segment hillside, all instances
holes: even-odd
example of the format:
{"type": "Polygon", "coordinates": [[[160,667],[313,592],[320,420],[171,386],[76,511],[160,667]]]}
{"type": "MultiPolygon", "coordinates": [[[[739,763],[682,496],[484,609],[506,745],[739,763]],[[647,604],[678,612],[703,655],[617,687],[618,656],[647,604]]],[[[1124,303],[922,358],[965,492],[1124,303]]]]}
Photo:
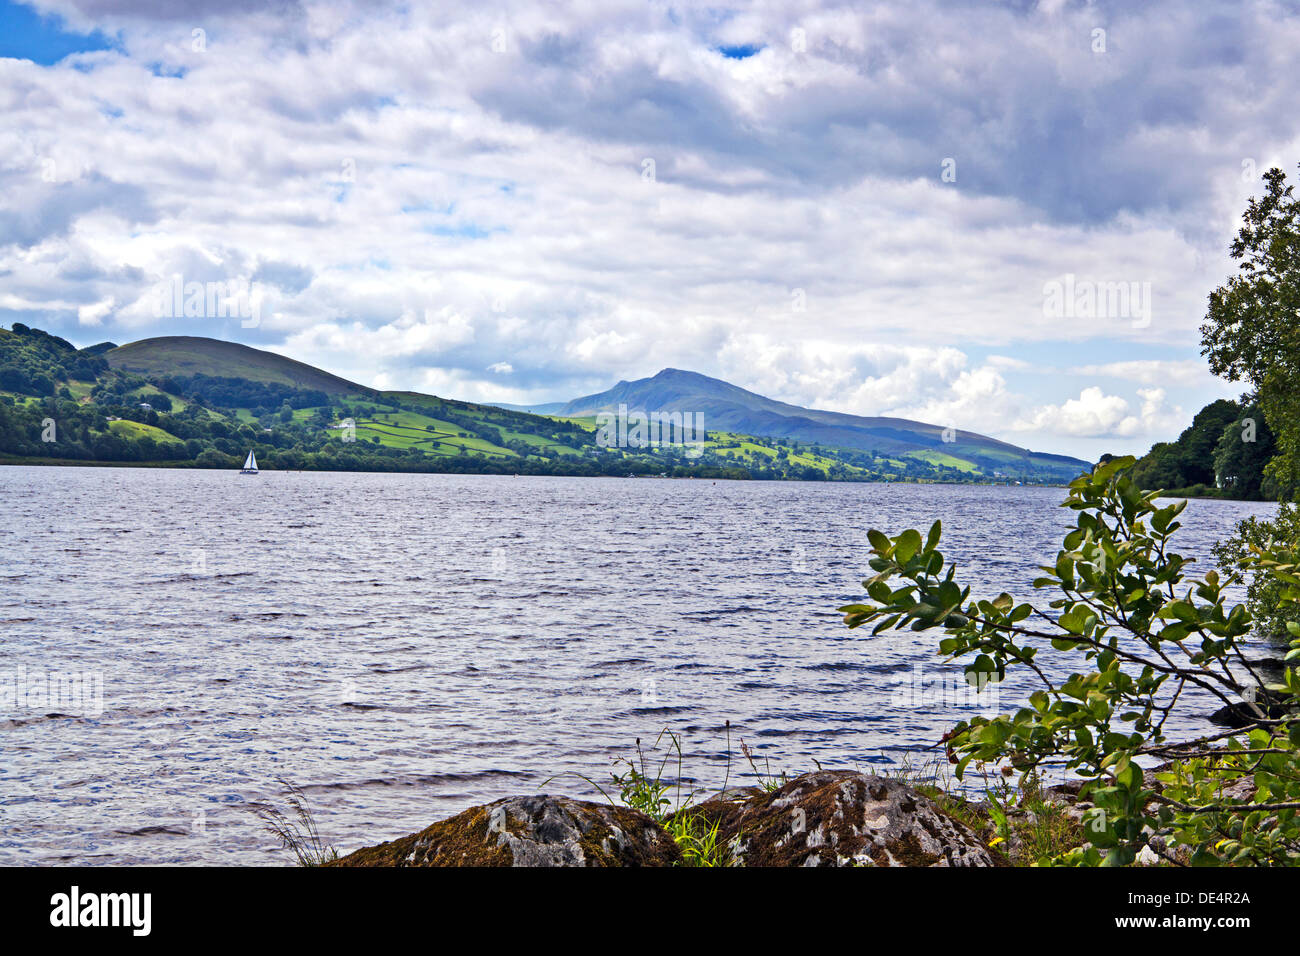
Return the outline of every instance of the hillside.
{"type": "Polygon", "coordinates": [[[301,362],[270,352],[235,343],[194,336],[169,336],[145,339],[109,350],[103,354],[111,367],[155,379],[181,376],[204,375],[212,377],[233,378],[318,390],[332,395],[371,394],[372,390],[301,362]]]}
{"type": "MultiPolygon", "coordinates": [[[[195,337],[152,338],[118,347],[106,342],[80,350],[65,340],[15,322],[13,331],[0,330],[0,460],[15,461],[167,464],[174,467],[236,468],[250,447],[266,468],[525,474],[651,476],[864,481],[971,481],[1052,480],[1058,477],[1011,445],[1000,448],[999,471],[951,453],[981,440],[985,451],[999,444],[962,432],[955,443],[941,443],[937,428],[899,420],[869,420],[801,409],[804,431],[786,427],[801,416],[777,414],[790,407],[703,376],[679,372],[657,376],[659,385],[676,391],[664,399],[699,404],[703,383],[723,398],[705,406],[707,435],[686,445],[606,447],[593,414],[539,415],[412,392],[373,390],[285,356],[233,343],[195,337]],[[755,410],[749,419],[733,414],[730,422],[771,425],[796,437],[755,434],[727,424],[727,400],[733,408],[747,402],[755,410]],[[857,421],[886,422],[871,433],[871,447],[853,431],[857,421]]],[[[589,408],[541,406],[555,411],[586,412],[589,408]]]]}
{"type": "Polygon", "coordinates": [[[607,391],[569,401],[557,414],[563,416],[590,416],[626,405],[629,412],[657,410],[703,413],[706,428],[895,455],[904,455],[947,463],[964,462],[990,474],[995,471],[1025,473],[1066,480],[1091,467],[1087,462],[1065,456],[1037,453],[972,432],[958,429],[945,434],[942,426],[895,418],[862,416],[800,407],[765,397],[720,380],[689,371],[666,368],[653,377],[630,382],[622,381],[607,391]]]}

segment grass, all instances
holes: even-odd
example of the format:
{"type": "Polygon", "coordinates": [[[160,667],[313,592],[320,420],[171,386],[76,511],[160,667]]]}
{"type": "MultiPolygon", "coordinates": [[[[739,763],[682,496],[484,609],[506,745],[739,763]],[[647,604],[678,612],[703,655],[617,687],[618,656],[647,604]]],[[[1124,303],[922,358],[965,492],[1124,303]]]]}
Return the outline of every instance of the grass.
{"type": "MultiPolygon", "coordinates": [[[[671,742],[656,766],[643,749],[638,737],[635,758],[618,758],[610,782],[618,790],[618,800],[622,805],[646,814],[668,833],[681,851],[680,867],[723,867],[739,865],[733,857],[730,843],[719,842],[719,822],[711,823],[693,809],[698,790],[682,794],[684,754],[680,736],[665,728],[658,737],[652,750],[658,750],[665,737],[671,742]],[[670,783],[663,774],[675,757],[676,783],[670,783]],[[620,765],[627,769],[617,772],[620,765]]],[[[601,785],[585,775],[574,774],[596,789],[614,806],[616,802],[601,785]]],[[[728,742],[727,776],[724,780],[724,791],[730,772],[730,746],[728,742]]],[[[554,776],[540,784],[544,788],[554,776]]],[[[726,730],[730,739],[730,721],[726,730]]]]}
{"type": "MultiPolygon", "coordinates": [[[[802,443],[803,450],[794,453],[788,443],[774,439],[767,443],[745,434],[708,430],[709,439],[703,444],[705,449],[716,454],[731,453],[736,464],[754,467],[768,467],[775,462],[780,448],[786,448],[788,462],[794,468],[812,468],[826,473],[834,466],[839,465],[846,474],[872,478],[876,474],[870,470],[829,455],[818,453],[802,443]]],[[[850,450],[836,448],[831,450],[834,455],[850,455],[850,450]]],[[[882,460],[877,459],[875,463],[878,467],[882,460]]]]}
{"type": "Polygon", "coordinates": [[[435,455],[454,455],[475,451],[491,456],[507,458],[518,457],[516,452],[497,445],[472,434],[461,436],[461,427],[438,419],[405,411],[375,411],[370,418],[356,420],[356,436],[359,441],[377,437],[382,445],[403,448],[415,447],[435,455]]]}
{"type": "MultiPolygon", "coordinates": [[[[1017,866],[1043,865],[1085,842],[1081,823],[1067,812],[1067,805],[1050,797],[1037,774],[1026,774],[1014,780],[1000,774],[984,777],[984,801],[973,801],[956,786],[946,761],[930,760],[916,769],[907,758],[900,766],[877,774],[903,783],[932,800],[945,814],[964,825],[1017,866]]],[[[736,866],[728,845],[718,843],[717,823],[711,825],[692,809],[695,792],[681,795],[683,753],[679,736],[666,729],[655,743],[654,751],[666,735],[671,744],[657,765],[648,760],[638,738],[635,759],[623,758],[616,762],[627,769],[610,775],[624,805],[644,812],[668,831],[681,849],[685,866],[736,866]],[[675,761],[677,785],[665,781],[664,772],[675,761]]],[[[739,745],[760,790],[773,792],[793,779],[787,772],[774,773],[765,759],[762,769],[743,739],[739,745]]],[[[727,778],[723,785],[724,792],[730,773],[730,746],[728,742],[727,778]]]]}
{"type": "Polygon", "coordinates": [[[299,866],[314,867],[337,860],[339,856],[337,849],[322,840],[313,815],[301,789],[284,779],[279,779],[287,794],[288,813],[274,806],[253,808],[252,812],[263,822],[263,829],[275,836],[282,848],[292,851],[299,866]]]}
{"type": "MultiPolygon", "coordinates": [[[[765,770],[760,770],[749,747],[742,739],[740,745],[743,754],[753,771],[757,780],[757,786],[767,792],[773,792],[789,781],[788,775],[783,771],[776,775],[771,772],[770,761],[764,758],[765,770]]],[[[821,769],[819,764],[817,769],[821,769]]]]}
{"type": "Polygon", "coordinates": [[[366,391],[362,387],[304,363],[275,354],[235,343],[190,336],[148,338],[112,350],[104,355],[111,366],[157,379],[178,375],[206,374],[211,376],[244,378],[253,381],[294,385],[341,395],[360,394],[366,391]]]}
{"type": "MultiPolygon", "coordinates": [[[[984,775],[984,800],[974,800],[962,792],[952,777],[947,760],[932,759],[917,768],[906,758],[900,766],[877,774],[905,784],[931,800],[950,817],[968,827],[989,846],[1005,854],[1014,866],[1041,866],[1085,842],[1082,823],[1069,814],[1067,805],[1051,797],[1037,774],[1029,773],[1016,779],[1000,774],[984,775]]],[[[657,750],[666,736],[671,743],[657,764],[647,758],[638,738],[635,758],[622,758],[615,763],[627,769],[610,774],[622,804],[647,814],[667,830],[682,851],[684,866],[736,866],[728,845],[718,843],[718,827],[692,811],[696,791],[681,795],[683,754],[680,737],[665,729],[651,750],[657,750]],[[676,764],[676,785],[668,782],[663,774],[670,764],[676,764]]],[[[793,779],[785,772],[774,773],[765,758],[762,769],[743,739],[739,745],[760,790],[773,792],[793,779]]],[[[728,758],[724,792],[730,777],[730,724],[728,720],[728,758]]]]}
{"type": "Polygon", "coordinates": [[[656,742],[656,750],[665,735],[671,740],[671,746],[655,769],[648,763],[638,738],[636,744],[637,760],[623,758],[619,761],[628,768],[624,773],[611,773],[613,784],[619,788],[620,799],[625,806],[645,813],[668,832],[680,850],[682,857],[680,865],[688,867],[723,867],[735,865],[729,845],[719,842],[719,822],[710,823],[699,814],[691,811],[695,792],[689,793],[683,801],[681,789],[683,754],[680,736],[665,729],[656,742]],[[675,753],[677,760],[676,801],[669,800],[666,795],[673,787],[664,781],[663,773],[675,753]]]}
{"type": "Polygon", "coordinates": [[[162,429],[155,426],[128,420],[121,419],[116,421],[109,422],[109,430],[120,436],[131,440],[135,440],[146,437],[152,438],[155,442],[172,444],[179,443],[181,440],[162,429]]]}
{"type": "MultiPolygon", "coordinates": [[[[932,759],[915,768],[906,757],[901,765],[876,774],[903,783],[934,802],[942,812],[969,828],[990,847],[999,850],[1016,866],[1044,865],[1086,841],[1082,824],[1068,814],[1066,805],[1050,797],[1037,774],[1029,773],[1015,780],[1003,775],[984,776],[984,801],[974,802],[956,788],[946,761],[932,759]]],[[[649,756],[637,738],[634,757],[616,759],[609,783],[617,790],[617,803],[647,815],[673,839],[681,853],[680,867],[719,867],[740,866],[732,851],[732,842],[720,840],[720,821],[711,822],[694,808],[698,790],[683,791],[683,767],[685,760],[681,736],[665,728],[650,749],[653,755],[667,738],[668,746],[657,756],[649,756]],[[672,779],[665,775],[671,764],[676,769],[672,779]]],[[[273,805],[250,808],[282,848],[292,852],[299,866],[316,867],[340,859],[337,849],[323,840],[302,789],[280,778],[287,800],[287,811],[273,805]]],[[[761,791],[773,792],[793,779],[787,772],[773,773],[766,759],[761,770],[752,752],[742,739],[740,747],[761,791]]],[[[727,762],[722,791],[726,791],[731,769],[730,725],[727,721],[727,762]]],[[[615,806],[615,799],[598,782],[576,773],[615,806]]],[[[541,788],[555,778],[542,781],[541,788]]]]}
{"type": "Polygon", "coordinates": [[[925,461],[929,463],[957,469],[972,474],[979,473],[980,469],[973,463],[964,459],[939,451],[929,450],[910,452],[909,457],[925,461]]]}

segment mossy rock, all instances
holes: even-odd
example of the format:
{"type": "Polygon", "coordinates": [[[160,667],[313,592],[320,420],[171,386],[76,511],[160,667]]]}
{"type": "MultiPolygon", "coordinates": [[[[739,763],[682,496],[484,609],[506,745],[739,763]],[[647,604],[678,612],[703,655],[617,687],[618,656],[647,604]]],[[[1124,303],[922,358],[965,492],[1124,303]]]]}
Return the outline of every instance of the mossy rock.
{"type": "Polygon", "coordinates": [[[719,841],[728,843],[734,863],[746,866],[844,866],[989,867],[1010,865],[1003,856],[987,846],[978,834],[943,811],[936,803],[899,781],[850,771],[818,771],[798,776],[775,790],[740,800],[712,800],[690,810],[719,828],[719,841]]]}
{"type": "Polygon", "coordinates": [[[487,805],[475,807],[406,837],[353,852],[329,865],[373,867],[450,866],[486,867],[609,866],[671,866],[680,859],[680,851],[667,833],[646,815],[635,810],[546,795],[509,797],[487,805]]]}

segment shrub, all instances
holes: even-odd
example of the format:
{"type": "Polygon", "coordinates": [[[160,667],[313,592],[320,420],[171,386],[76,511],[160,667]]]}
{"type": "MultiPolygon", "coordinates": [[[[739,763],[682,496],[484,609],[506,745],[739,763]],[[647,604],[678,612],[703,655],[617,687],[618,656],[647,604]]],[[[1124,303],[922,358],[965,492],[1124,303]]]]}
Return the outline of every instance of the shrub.
{"type": "MultiPolygon", "coordinates": [[[[1091,805],[1084,818],[1086,842],[1054,857],[1055,862],[1090,865],[1131,864],[1156,830],[1168,834],[1166,845],[1184,845],[1194,863],[1296,864],[1300,859],[1300,726],[1294,708],[1300,688],[1294,667],[1287,666],[1283,683],[1265,688],[1240,649],[1253,624],[1245,606],[1225,607],[1224,591],[1250,573],[1276,583],[1279,605],[1300,599],[1300,564],[1295,543],[1254,548],[1226,578],[1211,570],[1196,580],[1183,574],[1188,561],[1170,548],[1185,501],[1157,507],[1158,492],[1144,493],[1130,477],[1133,457],[1113,459],[1071,482],[1064,506],[1078,513],[1055,562],[1032,585],[1053,595],[1045,608],[1017,602],[1008,594],[974,600],[938,550],[942,527],[936,522],[925,539],[914,529],[893,537],[871,529],[873,577],[864,583],[871,602],[841,608],[850,628],[876,621],[874,635],[904,623],[916,631],[943,629],[939,653],[964,660],[967,679],[978,686],[1002,680],[1008,667],[1023,668],[1041,685],[1015,713],[959,722],[944,739],[959,778],[972,761],[1001,763],[1027,774],[1055,764],[1083,779],[1079,798],[1091,805]],[[1179,744],[1169,742],[1163,729],[1189,686],[1199,688],[1235,709],[1246,726],[1179,744]],[[1065,679],[1053,679],[1039,659],[1046,650],[1067,656],[1080,667],[1065,679]],[[1159,792],[1145,781],[1139,758],[1171,760],[1159,792]],[[1225,795],[1227,785],[1253,778],[1251,796],[1225,795]]],[[[1288,663],[1300,657],[1300,625],[1291,624],[1288,663]]]]}
{"type": "Polygon", "coordinates": [[[1262,519],[1252,516],[1238,523],[1233,535],[1213,546],[1212,552],[1225,574],[1242,569],[1242,563],[1247,562],[1247,585],[1246,608],[1255,622],[1257,633],[1272,638],[1284,637],[1288,634],[1287,621],[1300,622],[1300,605],[1281,602],[1282,583],[1276,577],[1257,568],[1250,570],[1249,561],[1253,553],[1252,548],[1268,548],[1275,541],[1293,544],[1300,541],[1300,507],[1293,503],[1283,503],[1274,519],[1262,519]]]}

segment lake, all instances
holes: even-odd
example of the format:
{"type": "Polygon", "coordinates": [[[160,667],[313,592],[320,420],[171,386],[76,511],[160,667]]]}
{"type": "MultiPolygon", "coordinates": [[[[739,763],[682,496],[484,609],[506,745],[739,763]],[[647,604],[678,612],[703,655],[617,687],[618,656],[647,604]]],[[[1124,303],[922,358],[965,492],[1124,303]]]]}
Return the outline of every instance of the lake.
{"type": "MultiPolygon", "coordinates": [[[[301,786],[326,839],[345,851],[407,834],[474,804],[540,789],[587,797],[619,758],[668,729],[683,735],[686,775],[701,788],[718,789],[727,773],[730,720],[730,782],[753,781],[738,751],[742,738],[771,771],[877,767],[924,760],[946,728],[979,710],[958,694],[908,695],[919,664],[926,679],[956,680],[935,655],[939,632],[871,636],[845,628],[835,607],[861,599],[869,526],[895,532],[944,520],[944,549],[978,593],[1029,596],[1036,565],[1053,559],[1068,518],[1060,488],[266,472],[254,477],[198,470],[2,467],[0,678],[28,689],[0,710],[0,863],[290,863],[248,810],[259,803],[282,803],[279,778],[301,786]],[[40,698],[53,673],[66,680],[58,701],[40,698]]],[[[1200,557],[1243,516],[1273,512],[1269,504],[1193,500],[1184,517],[1180,552],[1200,557]]],[[[1209,727],[1194,715],[1172,729],[1176,737],[1209,727]]],[[[1018,685],[999,687],[1002,709],[1014,706],[1018,685]]]]}

